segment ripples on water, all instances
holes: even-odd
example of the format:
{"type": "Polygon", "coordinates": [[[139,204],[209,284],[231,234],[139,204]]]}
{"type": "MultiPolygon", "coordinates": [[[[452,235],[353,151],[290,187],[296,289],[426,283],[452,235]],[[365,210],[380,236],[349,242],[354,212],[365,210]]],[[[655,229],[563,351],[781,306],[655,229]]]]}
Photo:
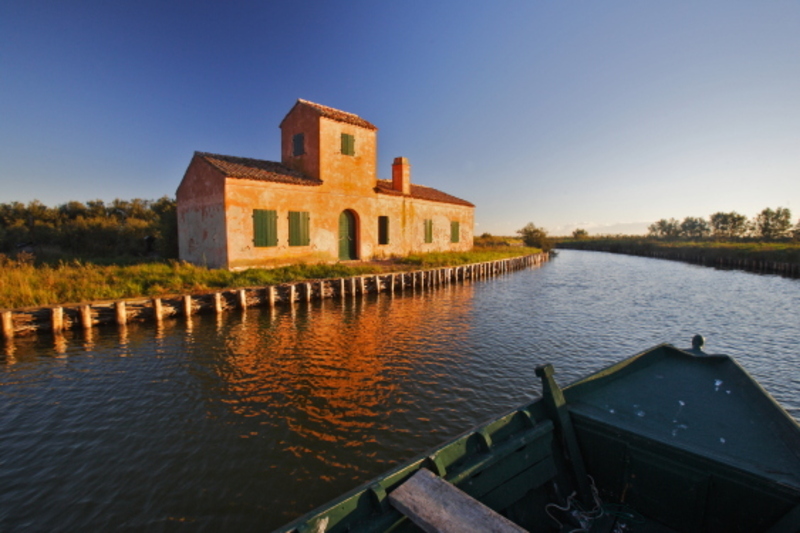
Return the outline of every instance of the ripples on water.
{"type": "Polygon", "coordinates": [[[556,365],[559,381],[565,384],[606,364],[664,341],[686,347],[694,332],[705,334],[709,352],[733,354],[796,418],[800,418],[800,381],[795,377],[800,339],[800,284],[797,280],[704,268],[679,263],[588,252],[564,251],[550,265],[482,282],[448,287],[432,292],[297,305],[285,310],[250,309],[245,313],[165,323],[164,329],[133,325],[123,330],[97,329],[89,339],[76,332],[55,343],[47,336],[18,340],[0,372],[0,530],[195,530],[200,529],[269,530],[407,459],[536,394],[535,366],[548,361],[556,365]]]}

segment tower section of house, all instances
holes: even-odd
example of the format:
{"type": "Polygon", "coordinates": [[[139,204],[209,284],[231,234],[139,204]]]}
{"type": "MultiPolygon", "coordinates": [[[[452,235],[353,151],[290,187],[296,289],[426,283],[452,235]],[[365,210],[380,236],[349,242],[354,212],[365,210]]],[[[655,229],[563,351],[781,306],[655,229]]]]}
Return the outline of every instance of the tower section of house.
{"type": "Polygon", "coordinates": [[[179,242],[180,259],[217,268],[237,269],[260,266],[272,266],[300,262],[317,263],[403,256],[413,252],[469,250],[473,246],[474,204],[439,191],[411,183],[411,166],[406,158],[395,158],[390,180],[377,179],[377,128],[359,116],[299,99],[281,123],[281,162],[196,152],[177,191],[179,242]]]}

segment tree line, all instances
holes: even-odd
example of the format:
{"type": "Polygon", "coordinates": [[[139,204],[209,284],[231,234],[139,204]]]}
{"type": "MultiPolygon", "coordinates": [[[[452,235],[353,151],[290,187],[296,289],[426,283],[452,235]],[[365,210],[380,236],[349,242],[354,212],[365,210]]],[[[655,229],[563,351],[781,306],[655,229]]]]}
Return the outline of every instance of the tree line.
{"type": "Polygon", "coordinates": [[[20,202],[0,203],[0,253],[11,254],[22,252],[33,252],[38,257],[58,259],[62,257],[96,259],[100,258],[117,259],[123,257],[156,256],[167,258],[177,258],[177,221],[175,200],[165,196],[157,200],[146,200],[140,199],[126,200],[116,199],[107,204],[102,200],[94,200],[86,202],[72,201],[53,207],[46,206],[37,200],[24,204],[20,202]]]}
{"type": "Polygon", "coordinates": [[[779,207],[776,209],[766,208],[751,219],[737,212],[718,212],[710,215],[708,219],[695,217],[687,217],[682,221],[672,218],[659,220],[648,227],[648,236],[660,239],[671,240],[685,239],[690,240],[702,240],[712,238],[716,240],[729,241],[748,239],[753,239],[765,241],[775,241],[793,239],[800,240],[800,220],[794,227],[792,223],[791,212],[788,208],[779,207]]]}

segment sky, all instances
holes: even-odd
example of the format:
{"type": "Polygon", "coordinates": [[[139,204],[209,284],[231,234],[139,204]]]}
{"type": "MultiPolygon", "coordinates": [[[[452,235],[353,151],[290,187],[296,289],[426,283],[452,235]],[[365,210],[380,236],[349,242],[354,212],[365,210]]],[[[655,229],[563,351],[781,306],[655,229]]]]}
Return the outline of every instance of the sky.
{"type": "Polygon", "coordinates": [[[4,0],[0,6],[0,203],[40,201],[52,206],[72,201],[173,197],[195,150],[279,161],[280,122],[299,97],[356,114],[378,126],[378,177],[389,179],[393,157],[409,157],[413,182],[436,188],[476,204],[475,234],[511,235],[530,222],[560,236],[582,227],[591,234],[642,233],[655,220],[736,211],[751,217],[767,207],[792,208],[794,222],[800,217],[800,1],[677,1],[417,1],[139,1],[135,2],[4,0]]]}

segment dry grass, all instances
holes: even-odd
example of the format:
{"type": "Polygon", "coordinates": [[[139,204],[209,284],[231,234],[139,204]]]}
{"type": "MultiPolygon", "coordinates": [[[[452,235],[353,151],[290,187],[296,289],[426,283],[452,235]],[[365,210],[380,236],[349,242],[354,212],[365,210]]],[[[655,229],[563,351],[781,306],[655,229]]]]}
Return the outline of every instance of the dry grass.
{"type": "Polygon", "coordinates": [[[178,261],[145,263],[129,265],[101,265],[76,261],[36,265],[32,256],[23,254],[14,259],[0,255],[0,308],[17,308],[147,296],[159,296],[202,292],[214,289],[271,285],[295,281],[344,277],[383,272],[456,265],[495,260],[535,253],[535,249],[516,248],[500,250],[477,248],[472,252],[460,253],[435,253],[415,255],[403,259],[347,265],[341,264],[295,265],[271,269],[252,269],[238,272],[200,267],[178,261]]]}

